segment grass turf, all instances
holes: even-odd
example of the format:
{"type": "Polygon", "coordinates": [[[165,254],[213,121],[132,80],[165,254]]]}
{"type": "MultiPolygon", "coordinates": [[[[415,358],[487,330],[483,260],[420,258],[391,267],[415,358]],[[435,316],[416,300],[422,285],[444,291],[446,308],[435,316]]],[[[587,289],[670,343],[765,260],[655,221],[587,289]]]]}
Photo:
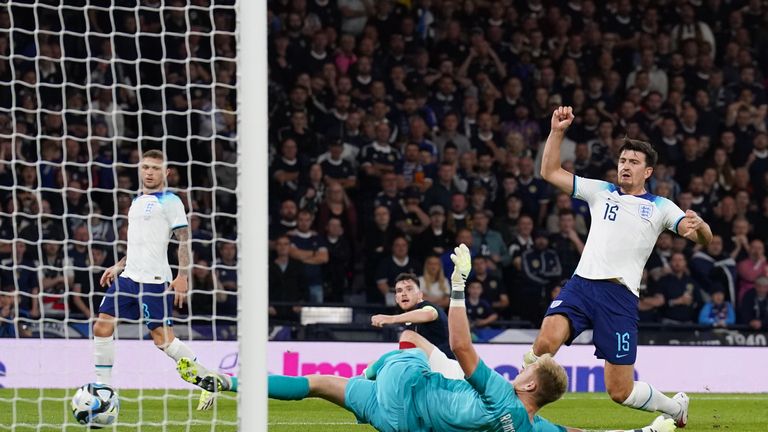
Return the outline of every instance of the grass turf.
{"type": "MultiPolygon", "coordinates": [[[[226,394],[217,402],[217,411],[195,412],[198,393],[190,391],[143,391],[141,399],[137,391],[124,390],[120,393],[121,403],[118,431],[236,431],[236,402],[232,396],[226,394]],[[162,427],[163,420],[172,422],[162,427]]],[[[62,431],[71,432],[87,430],[74,422],[69,407],[69,399],[75,391],[30,389],[20,390],[0,389],[0,431],[62,431]]],[[[764,408],[768,402],[768,394],[692,394],[689,422],[686,432],[709,431],[762,432],[768,430],[768,411],[764,408]]],[[[581,394],[568,394],[561,400],[543,410],[542,415],[557,423],[594,430],[637,428],[649,424],[655,415],[621,407],[610,401],[605,394],[581,394]]],[[[282,432],[373,431],[370,426],[356,424],[352,414],[328,402],[317,399],[310,399],[298,402],[269,401],[269,431],[282,432]]]]}
{"type": "MultiPolygon", "coordinates": [[[[166,391],[159,390],[143,391],[140,396],[138,391],[122,390],[119,394],[121,403],[117,427],[108,427],[100,430],[133,431],[149,432],[160,431],[203,431],[232,432],[237,431],[237,416],[235,395],[231,393],[222,394],[216,404],[216,410],[201,412],[195,411],[200,391],[166,391]]],[[[76,390],[30,389],[13,390],[9,389],[0,389],[0,431],[83,432],[89,429],[76,423],[70,409],[70,399],[76,390]],[[39,423],[44,425],[38,429],[39,423]]]]}
{"type": "MultiPolygon", "coordinates": [[[[691,402],[688,427],[679,431],[692,432],[705,431],[764,432],[768,430],[768,410],[764,409],[768,401],[768,394],[690,394],[691,402]]],[[[542,410],[543,416],[559,424],[591,430],[603,430],[636,428],[648,425],[656,416],[651,413],[637,411],[622,407],[610,401],[606,394],[568,393],[563,399],[542,410]]],[[[269,401],[269,431],[279,432],[374,431],[372,427],[365,425],[356,425],[352,414],[327,402],[315,398],[297,402],[269,401]]]]}

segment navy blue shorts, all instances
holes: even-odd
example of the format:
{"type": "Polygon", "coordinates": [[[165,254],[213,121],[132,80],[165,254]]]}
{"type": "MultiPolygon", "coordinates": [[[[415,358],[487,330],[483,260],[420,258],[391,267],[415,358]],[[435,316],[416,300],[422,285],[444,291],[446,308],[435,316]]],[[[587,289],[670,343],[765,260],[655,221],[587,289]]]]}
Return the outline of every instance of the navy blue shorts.
{"type": "Polygon", "coordinates": [[[585,330],[593,328],[593,340],[596,357],[618,365],[631,365],[635,363],[637,350],[638,318],[638,298],[627,287],[611,281],[603,280],[591,280],[575,275],[566,283],[559,295],[551,304],[546,313],[546,316],[561,314],[570,319],[571,333],[565,345],[570,345],[575,338],[585,330]]]}
{"type": "Polygon", "coordinates": [[[99,308],[99,313],[103,313],[120,319],[137,320],[141,317],[150,330],[163,326],[172,326],[172,320],[174,292],[166,289],[167,283],[155,284],[139,283],[125,277],[116,277],[106,292],[99,308]]]}

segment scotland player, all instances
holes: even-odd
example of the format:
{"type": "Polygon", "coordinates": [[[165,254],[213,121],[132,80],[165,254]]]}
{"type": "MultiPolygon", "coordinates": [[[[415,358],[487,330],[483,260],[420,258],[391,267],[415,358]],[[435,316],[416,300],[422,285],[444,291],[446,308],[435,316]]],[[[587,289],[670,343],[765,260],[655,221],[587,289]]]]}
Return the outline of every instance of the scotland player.
{"type": "Polygon", "coordinates": [[[613,400],[626,406],[647,411],[659,411],[674,419],[679,428],[687,424],[688,396],[679,392],[672,400],[645,382],[634,382],[634,366],[637,348],[638,292],[643,268],[660,233],[669,230],[705,246],[713,238],[709,226],[693,211],[684,212],[670,200],[650,194],[645,189],[645,182],[651,175],[658,155],[649,143],[626,139],[619,152],[618,169],[618,186],[602,181],[579,177],[561,168],[560,147],[566,130],[574,118],[571,107],[560,107],[553,113],[550,133],[544,149],[541,171],[542,177],[562,190],[589,203],[592,222],[588,238],[578,265],[573,276],[550,306],[531,351],[524,358],[524,364],[533,364],[539,355],[556,353],[563,344],[569,344],[584,330],[592,328],[596,357],[605,360],[605,380],[607,391],[613,400]]]}
{"type": "MultiPolygon", "coordinates": [[[[100,280],[102,286],[110,285],[100,306],[98,318],[94,325],[95,363],[97,382],[111,384],[112,370],[114,359],[114,332],[116,319],[136,320],[142,318],[149,329],[155,345],[176,361],[182,358],[196,358],[191,349],[174,335],[171,321],[173,306],[183,307],[186,301],[188,289],[187,277],[190,263],[189,230],[184,206],[178,196],[165,190],[165,179],[168,174],[163,153],[155,149],[143,153],[139,166],[139,172],[142,183],[142,193],[132,202],[128,215],[127,253],[119,262],[105,271],[100,280]],[[167,258],[168,243],[172,232],[179,242],[178,253],[179,269],[177,277],[171,281],[172,274],[167,258]],[[175,291],[175,296],[168,289],[175,291]]],[[[202,366],[197,365],[201,373],[206,371],[202,366]]]]}
{"type": "MultiPolygon", "coordinates": [[[[306,377],[268,376],[268,393],[270,398],[285,400],[299,400],[309,397],[321,397],[354,413],[361,422],[369,423],[380,431],[447,431],[550,432],[577,431],[554,425],[535,414],[540,408],[560,398],[567,388],[567,377],[564,370],[548,355],[543,356],[517,376],[511,384],[503,377],[480,360],[472,345],[464,298],[465,282],[471,268],[470,250],[462,243],[451,257],[456,265],[451,279],[453,289],[448,319],[450,343],[467,380],[452,380],[430,371],[424,351],[419,349],[397,350],[384,355],[372,365],[375,371],[370,380],[360,376],[350,379],[328,375],[313,375],[306,377]]],[[[238,380],[220,375],[208,375],[199,384],[210,390],[235,390],[238,380]]],[[[659,419],[650,427],[641,429],[642,432],[666,432],[674,430],[672,422],[659,419]]]]}

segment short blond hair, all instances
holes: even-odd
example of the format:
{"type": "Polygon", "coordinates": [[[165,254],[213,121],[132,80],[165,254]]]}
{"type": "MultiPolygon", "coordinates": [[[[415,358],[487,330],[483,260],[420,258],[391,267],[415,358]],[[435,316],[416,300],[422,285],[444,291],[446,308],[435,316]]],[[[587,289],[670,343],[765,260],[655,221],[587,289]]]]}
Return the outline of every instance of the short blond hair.
{"type": "Polygon", "coordinates": [[[563,367],[557,363],[550,354],[544,354],[538,358],[536,363],[538,366],[536,370],[537,386],[537,390],[535,394],[535,399],[538,406],[540,408],[561,398],[567,389],[568,385],[568,377],[563,367]]]}

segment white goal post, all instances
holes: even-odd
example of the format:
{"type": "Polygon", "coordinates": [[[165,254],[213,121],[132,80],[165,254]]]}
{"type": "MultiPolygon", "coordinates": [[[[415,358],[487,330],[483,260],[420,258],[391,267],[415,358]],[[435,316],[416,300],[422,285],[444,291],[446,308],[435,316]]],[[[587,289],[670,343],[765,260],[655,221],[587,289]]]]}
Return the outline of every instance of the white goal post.
{"type": "Polygon", "coordinates": [[[241,390],[239,396],[238,413],[241,431],[267,431],[267,423],[266,371],[268,282],[267,273],[268,253],[267,232],[268,228],[267,205],[268,188],[267,181],[268,164],[267,135],[268,128],[267,113],[267,16],[266,3],[259,1],[240,0],[238,4],[239,56],[238,72],[239,100],[239,199],[238,223],[240,248],[240,296],[239,327],[241,390]]]}

